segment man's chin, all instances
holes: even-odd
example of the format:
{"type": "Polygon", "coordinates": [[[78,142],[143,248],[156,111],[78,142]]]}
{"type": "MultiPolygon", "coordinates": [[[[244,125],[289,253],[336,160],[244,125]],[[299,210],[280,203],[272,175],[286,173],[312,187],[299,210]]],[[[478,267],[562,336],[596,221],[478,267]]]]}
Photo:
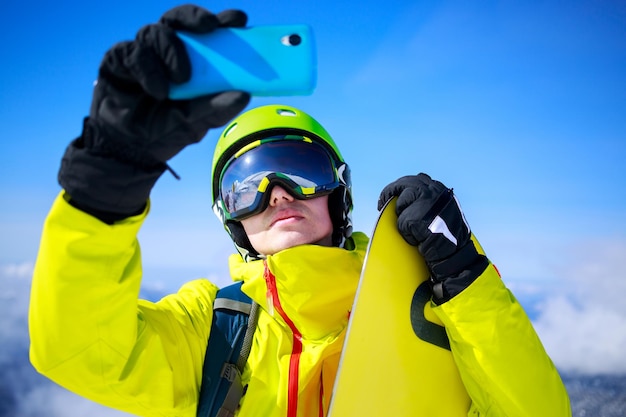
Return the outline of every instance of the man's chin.
{"type": "Polygon", "coordinates": [[[320,240],[319,237],[301,233],[297,231],[282,231],[279,236],[268,239],[270,243],[264,252],[265,255],[272,255],[284,250],[297,246],[308,244],[321,244],[326,241],[324,239],[320,240]]]}

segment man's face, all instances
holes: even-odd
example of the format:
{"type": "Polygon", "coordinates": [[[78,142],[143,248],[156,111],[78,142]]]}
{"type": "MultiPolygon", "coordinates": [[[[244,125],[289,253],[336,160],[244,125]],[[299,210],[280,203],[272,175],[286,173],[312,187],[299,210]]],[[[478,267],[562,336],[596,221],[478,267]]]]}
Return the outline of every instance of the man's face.
{"type": "Polygon", "coordinates": [[[241,221],[250,242],[256,251],[264,255],[272,255],[284,249],[303,244],[316,244],[326,246],[332,246],[332,233],[333,229],[328,210],[328,195],[306,200],[297,200],[281,187],[277,185],[272,188],[268,207],[262,212],[241,221]]]}

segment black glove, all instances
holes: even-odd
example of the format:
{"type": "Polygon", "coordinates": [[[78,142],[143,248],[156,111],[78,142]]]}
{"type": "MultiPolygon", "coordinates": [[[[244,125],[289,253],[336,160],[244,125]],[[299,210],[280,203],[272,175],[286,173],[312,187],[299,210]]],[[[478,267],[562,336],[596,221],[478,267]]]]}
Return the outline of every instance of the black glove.
{"type": "Polygon", "coordinates": [[[183,5],[166,12],[158,23],[146,26],[139,31],[135,41],[118,43],[106,53],[100,67],[89,116],[84,122],[82,135],[70,144],[63,158],[58,178],[71,204],[109,223],[140,213],[144,209],[153,185],[168,166],[166,162],[186,146],[200,141],[210,128],[222,126],[244,109],[251,98],[247,92],[231,91],[188,100],[173,101],[168,99],[169,84],[186,82],[191,76],[190,62],[183,44],[175,34],[175,29],[198,33],[209,32],[219,27],[244,27],[248,18],[242,11],[231,10],[215,14],[194,5],[183,5]]]}
{"type": "Polygon", "coordinates": [[[438,304],[445,302],[459,293],[474,281],[488,266],[488,259],[478,253],[471,239],[471,232],[459,205],[451,190],[440,182],[432,179],[427,175],[422,173],[415,176],[405,176],[386,186],[381,193],[378,203],[379,211],[392,197],[398,197],[396,211],[398,218],[398,231],[409,244],[416,246],[424,258],[431,274],[431,282],[433,286],[433,300],[438,304]]]}

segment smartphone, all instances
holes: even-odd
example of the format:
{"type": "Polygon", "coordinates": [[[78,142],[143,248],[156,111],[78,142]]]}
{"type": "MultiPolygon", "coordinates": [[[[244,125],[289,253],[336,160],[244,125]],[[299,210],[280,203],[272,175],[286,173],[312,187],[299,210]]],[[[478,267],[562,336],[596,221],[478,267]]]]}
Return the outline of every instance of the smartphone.
{"type": "Polygon", "coordinates": [[[176,32],[185,45],[191,62],[192,72],[189,82],[171,85],[169,97],[173,99],[187,99],[228,90],[243,90],[255,96],[281,96],[308,95],[312,93],[316,85],[317,71],[317,61],[315,44],[312,29],[307,25],[267,25],[241,28],[220,28],[206,34],[194,34],[187,32],[176,32]]]}

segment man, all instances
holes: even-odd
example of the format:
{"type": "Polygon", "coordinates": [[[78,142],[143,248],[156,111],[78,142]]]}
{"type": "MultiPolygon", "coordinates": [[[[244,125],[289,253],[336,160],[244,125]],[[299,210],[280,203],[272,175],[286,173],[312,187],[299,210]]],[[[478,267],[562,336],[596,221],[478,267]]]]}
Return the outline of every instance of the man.
{"type": "MultiPolygon", "coordinates": [[[[208,32],[219,26],[245,26],[246,15],[236,10],[215,15],[189,4],[167,12],[159,23],[142,28],[135,41],[118,44],[107,53],[101,67],[89,117],[85,119],[82,135],[70,144],[63,158],[58,178],[64,190],[57,198],[46,221],[34,275],[30,310],[31,360],[39,371],[70,390],[106,405],[143,416],[195,416],[207,348],[217,287],[205,279],[193,281],[155,304],[138,299],[141,276],[141,257],[136,235],[149,209],[148,194],[159,176],[168,169],[167,161],[188,144],[199,141],[210,128],[224,125],[248,105],[249,95],[233,91],[186,101],[167,100],[169,82],[183,82],[190,77],[188,59],[173,30],[208,32]]],[[[330,134],[308,114],[288,106],[265,106],[245,112],[228,124],[217,143],[212,170],[214,208],[239,251],[229,259],[230,275],[260,307],[251,352],[242,377],[247,390],[240,403],[239,416],[311,416],[326,413],[368,239],[361,233],[352,233],[350,214],[352,203],[349,170],[330,134]]],[[[398,195],[398,230],[408,242],[417,246],[430,268],[435,310],[452,334],[452,350],[472,402],[468,416],[568,416],[569,402],[560,379],[520,306],[504,287],[493,265],[477,250],[452,191],[425,174],[400,178],[382,191],[379,205],[398,195]]]]}

